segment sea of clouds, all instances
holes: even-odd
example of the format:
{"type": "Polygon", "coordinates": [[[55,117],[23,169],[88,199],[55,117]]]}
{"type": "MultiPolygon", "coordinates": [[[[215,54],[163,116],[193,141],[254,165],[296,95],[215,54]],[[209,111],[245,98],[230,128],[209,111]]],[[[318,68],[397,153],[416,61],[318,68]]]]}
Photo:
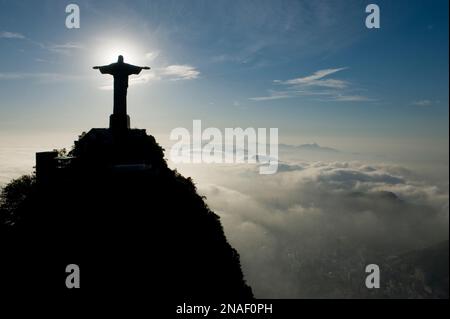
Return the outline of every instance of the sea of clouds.
{"type": "MultiPolygon", "coordinates": [[[[356,161],[346,160],[343,156],[315,153],[314,159],[294,160],[307,157],[292,153],[280,162],[278,172],[272,175],[259,175],[258,165],[242,164],[196,164],[178,165],[177,169],[184,175],[193,177],[200,193],[206,196],[208,204],[221,218],[228,241],[239,251],[245,277],[258,298],[339,298],[364,296],[365,266],[370,263],[381,263],[385,260],[412,250],[421,249],[449,238],[449,203],[448,174],[443,174],[440,180],[431,179],[401,165],[361,160],[356,161]]],[[[0,187],[15,177],[33,172],[34,152],[43,148],[29,147],[1,147],[0,152],[0,187]]]]}
{"type": "Polygon", "coordinates": [[[280,163],[278,174],[266,176],[258,174],[257,167],[242,165],[203,167],[201,173],[191,172],[201,194],[207,196],[207,203],[221,218],[228,239],[241,255],[241,261],[246,278],[258,298],[339,298],[364,296],[365,266],[371,263],[382,264],[385,260],[407,252],[424,248],[447,239],[449,235],[449,212],[448,179],[440,184],[430,183],[409,169],[393,164],[372,164],[350,161],[302,161],[298,162],[280,163]]]}

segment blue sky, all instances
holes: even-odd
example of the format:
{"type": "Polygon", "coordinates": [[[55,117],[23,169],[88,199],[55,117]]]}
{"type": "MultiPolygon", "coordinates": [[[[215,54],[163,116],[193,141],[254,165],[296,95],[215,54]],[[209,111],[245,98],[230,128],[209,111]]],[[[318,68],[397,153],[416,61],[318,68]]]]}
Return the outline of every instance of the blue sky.
{"type": "Polygon", "coordinates": [[[316,141],[334,146],[358,149],[381,148],[392,142],[418,148],[431,145],[436,149],[447,149],[448,131],[448,1],[373,1],[381,8],[381,30],[367,29],[364,25],[366,1],[77,1],[81,11],[81,28],[68,30],[65,26],[65,1],[3,1],[0,6],[0,132],[5,136],[26,132],[30,133],[75,134],[93,127],[106,127],[112,108],[111,78],[90,69],[93,65],[109,63],[117,54],[124,54],[126,62],[151,66],[152,70],[133,80],[129,92],[129,111],[133,126],[145,128],[152,134],[166,137],[175,126],[191,127],[193,119],[201,119],[205,126],[228,127],[279,127],[280,141],[294,144],[316,141]]]}
{"type": "MultiPolygon", "coordinates": [[[[208,198],[207,204],[220,215],[228,240],[239,251],[245,276],[258,298],[317,297],[308,295],[309,275],[299,276],[296,257],[325,264],[348,243],[354,251],[371,253],[370,247],[394,253],[396,244],[411,251],[448,238],[449,104],[448,0],[298,0],[294,1],[272,0],[168,0],[154,1],[80,0],[81,28],[69,30],[65,26],[67,0],[0,0],[0,187],[15,177],[30,173],[35,162],[35,152],[70,146],[80,133],[94,127],[107,127],[112,108],[112,78],[93,70],[92,66],[114,62],[123,53],[126,62],[153,67],[130,80],[128,109],[133,127],[146,128],[168,151],[170,131],[177,127],[191,128],[193,119],[201,119],[204,127],[278,127],[280,144],[318,143],[342,152],[311,151],[287,146],[280,148],[279,174],[259,175],[253,165],[186,164],[176,167],[183,175],[193,177],[200,193],[208,198]],[[381,8],[381,30],[365,28],[365,7],[372,2],[381,8]],[[405,205],[384,196],[372,196],[381,191],[393,192],[405,205]]],[[[355,265],[362,259],[358,253],[355,265]]]]}

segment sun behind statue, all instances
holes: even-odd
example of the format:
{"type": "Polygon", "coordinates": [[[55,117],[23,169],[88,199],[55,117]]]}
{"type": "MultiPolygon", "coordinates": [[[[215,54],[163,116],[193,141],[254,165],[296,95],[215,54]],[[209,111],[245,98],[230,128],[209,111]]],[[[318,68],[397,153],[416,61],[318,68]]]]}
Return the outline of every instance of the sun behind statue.
{"type": "Polygon", "coordinates": [[[113,113],[110,117],[110,129],[119,132],[130,128],[130,119],[127,113],[127,108],[126,110],[127,102],[126,100],[128,84],[128,77],[133,74],[139,74],[143,70],[148,70],[151,68],[146,66],[142,67],[124,63],[124,59],[122,55],[119,55],[116,63],[103,66],[94,66],[93,69],[98,69],[103,74],[109,74],[114,76],[114,96],[113,113]]]}

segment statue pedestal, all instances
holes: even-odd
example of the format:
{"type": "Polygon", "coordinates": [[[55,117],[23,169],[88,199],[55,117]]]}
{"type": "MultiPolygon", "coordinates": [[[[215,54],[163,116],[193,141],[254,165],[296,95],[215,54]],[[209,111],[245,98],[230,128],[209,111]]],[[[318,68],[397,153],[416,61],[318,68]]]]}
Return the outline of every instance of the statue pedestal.
{"type": "Polygon", "coordinates": [[[125,115],[112,114],[110,117],[110,129],[111,129],[115,131],[121,131],[126,130],[130,128],[130,118],[128,115],[124,114],[125,115]]]}

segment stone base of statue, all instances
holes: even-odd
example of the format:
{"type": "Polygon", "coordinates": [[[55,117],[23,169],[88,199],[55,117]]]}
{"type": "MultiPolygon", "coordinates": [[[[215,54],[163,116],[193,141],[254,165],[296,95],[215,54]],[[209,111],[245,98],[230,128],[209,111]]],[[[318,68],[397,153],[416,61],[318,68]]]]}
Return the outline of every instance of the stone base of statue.
{"type": "Polygon", "coordinates": [[[114,114],[110,115],[110,128],[114,131],[122,131],[126,130],[130,128],[130,118],[128,115],[124,114],[114,114]]]}

